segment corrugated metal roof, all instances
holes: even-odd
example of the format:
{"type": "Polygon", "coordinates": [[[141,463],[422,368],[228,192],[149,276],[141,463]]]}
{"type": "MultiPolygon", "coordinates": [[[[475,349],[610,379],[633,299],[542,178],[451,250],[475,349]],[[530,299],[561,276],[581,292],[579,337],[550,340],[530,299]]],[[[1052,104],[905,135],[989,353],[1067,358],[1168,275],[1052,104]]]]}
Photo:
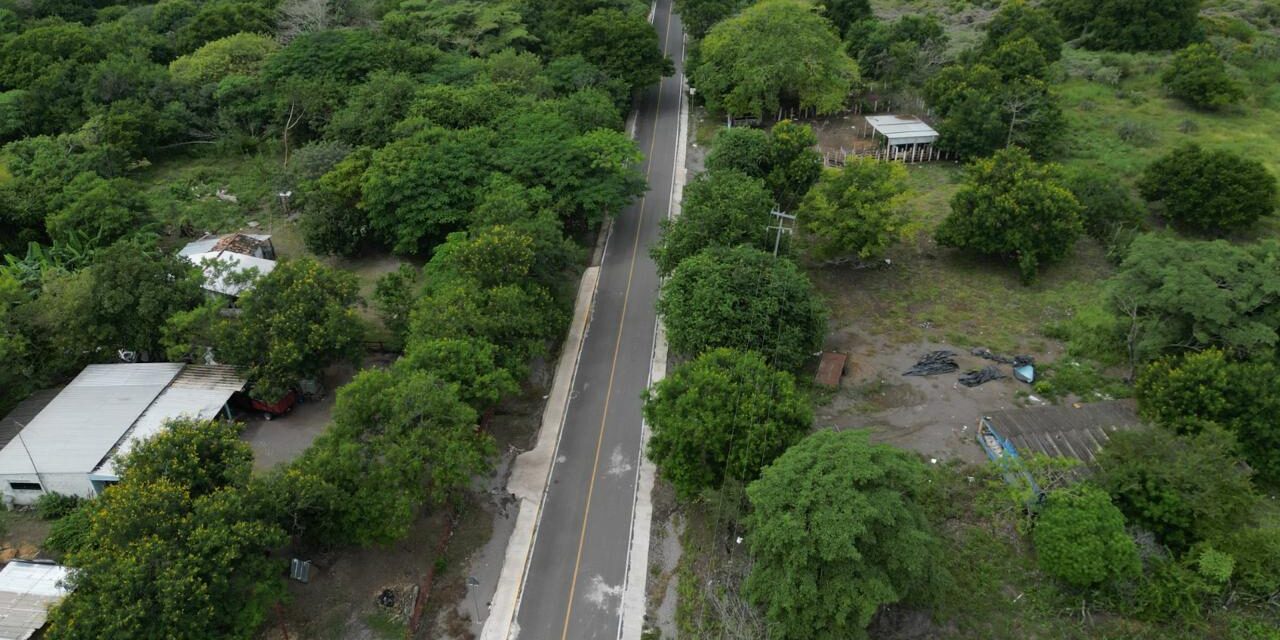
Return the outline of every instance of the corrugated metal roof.
{"type": "Polygon", "coordinates": [[[26,429],[0,451],[0,474],[34,474],[33,459],[40,473],[89,473],[99,466],[128,435],[132,439],[150,436],[168,419],[186,414],[201,418],[212,418],[235,390],[243,388],[245,381],[229,365],[184,365],[180,363],[139,363],[129,364],[90,365],[29,422],[26,429]]]}
{"type": "Polygon", "coordinates": [[[0,449],[8,444],[16,434],[47,406],[61,391],[62,387],[56,387],[35,392],[16,406],[10,413],[0,420],[0,449]]]}
{"type": "Polygon", "coordinates": [[[49,608],[61,600],[68,592],[58,584],[66,579],[69,570],[61,565],[18,561],[10,561],[0,572],[0,640],[26,640],[45,624],[49,608]]]}
{"type": "Polygon", "coordinates": [[[891,144],[905,140],[909,142],[921,142],[937,140],[938,132],[918,118],[911,116],[884,115],[882,116],[867,116],[866,121],[879,133],[889,139],[891,144]]]}
{"type": "Polygon", "coordinates": [[[186,256],[192,263],[203,267],[205,278],[204,288],[219,293],[235,296],[250,288],[252,284],[239,282],[230,282],[228,276],[241,274],[251,269],[256,269],[259,275],[265,275],[274,270],[277,262],[263,258],[259,258],[230,251],[217,251],[186,256]],[[208,262],[218,262],[226,265],[226,272],[220,275],[217,268],[208,262]]]}
{"type": "Polygon", "coordinates": [[[167,421],[181,417],[203,420],[214,419],[233,393],[242,389],[247,382],[231,365],[187,365],[181,372],[136,421],[112,449],[104,453],[93,473],[98,476],[116,476],[113,460],[116,456],[128,453],[137,442],[148,439],[161,431],[167,421]]]}

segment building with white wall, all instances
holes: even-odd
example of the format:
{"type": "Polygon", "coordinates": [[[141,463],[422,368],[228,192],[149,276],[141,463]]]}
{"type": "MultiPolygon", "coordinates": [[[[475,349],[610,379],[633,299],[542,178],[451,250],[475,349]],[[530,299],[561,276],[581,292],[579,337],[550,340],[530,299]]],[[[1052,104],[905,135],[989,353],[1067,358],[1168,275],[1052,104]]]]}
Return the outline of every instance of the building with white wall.
{"type": "Polygon", "coordinates": [[[128,452],[135,443],[159,432],[167,420],[183,417],[206,420],[228,412],[227,403],[235,392],[244,388],[246,381],[229,365],[198,365],[178,363],[91,364],[14,433],[0,451],[0,495],[8,505],[30,505],[46,492],[93,497],[120,478],[115,474],[113,457],[128,452]]]}

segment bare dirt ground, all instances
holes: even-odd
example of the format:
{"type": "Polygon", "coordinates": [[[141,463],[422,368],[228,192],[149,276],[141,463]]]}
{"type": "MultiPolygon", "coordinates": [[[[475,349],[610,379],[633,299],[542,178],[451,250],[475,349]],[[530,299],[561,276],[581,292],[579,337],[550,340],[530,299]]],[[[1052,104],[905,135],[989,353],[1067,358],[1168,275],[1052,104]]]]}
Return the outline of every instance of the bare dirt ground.
{"type": "Polygon", "coordinates": [[[0,564],[15,558],[31,559],[43,556],[41,549],[49,533],[51,523],[41,519],[30,510],[3,513],[5,532],[0,538],[0,564]]]}
{"type": "Polygon", "coordinates": [[[978,420],[984,413],[1028,404],[1029,386],[1010,378],[990,382],[971,388],[958,384],[958,376],[966,371],[996,364],[1009,376],[1009,367],[971,355],[969,349],[938,342],[927,341],[898,344],[850,328],[832,333],[827,340],[827,349],[848,354],[850,358],[845,377],[829,401],[818,408],[816,414],[819,425],[837,429],[868,428],[873,432],[873,439],[915,451],[938,463],[953,459],[980,463],[985,457],[976,442],[974,429],[978,420]],[[902,376],[923,354],[937,350],[955,351],[960,370],[954,373],[926,377],[902,376]]]}

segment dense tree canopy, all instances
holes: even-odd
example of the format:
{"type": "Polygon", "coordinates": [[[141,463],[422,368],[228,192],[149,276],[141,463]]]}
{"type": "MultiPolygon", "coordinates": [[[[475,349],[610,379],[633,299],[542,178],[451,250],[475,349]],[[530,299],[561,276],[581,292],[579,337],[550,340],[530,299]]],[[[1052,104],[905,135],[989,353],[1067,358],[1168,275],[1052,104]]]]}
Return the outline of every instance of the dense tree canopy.
{"type": "Polygon", "coordinates": [[[1145,211],[1135,200],[1128,187],[1119,181],[1116,177],[1097,168],[1088,167],[1078,168],[1066,172],[1065,184],[1081,205],[1081,219],[1085,233],[1106,245],[1115,242],[1120,234],[1142,228],[1145,211]]]}
{"type": "Polygon", "coordinates": [[[1218,425],[1232,432],[1239,444],[1239,452],[1262,480],[1273,483],[1280,482],[1280,426],[1274,418],[1280,411],[1280,372],[1270,359],[1245,362],[1232,361],[1220,350],[1210,349],[1174,359],[1162,359],[1145,368],[1134,387],[1143,417],[1155,424],[1184,433],[1198,433],[1208,425],[1218,425]]]}
{"type": "Polygon", "coordinates": [[[1186,241],[1162,235],[1145,234],[1135,239],[1118,271],[1108,284],[1108,298],[1113,309],[1129,328],[1129,351],[1136,361],[1146,361],[1165,353],[1216,346],[1240,357],[1271,352],[1278,343],[1277,330],[1280,326],[1280,274],[1276,263],[1280,248],[1273,240],[1240,247],[1221,241],[1186,241]]]}
{"type": "Polygon", "coordinates": [[[851,54],[855,54],[863,76],[896,85],[902,83],[920,85],[943,62],[949,38],[941,21],[933,14],[906,14],[891,22],[865,20],[856,24],[846,32],[846,45],[851,54]]]}
{"type": "Polygon", "coordinates": [[[625,82],[634,90],[656,83],[663,75],[670,75],[674,71],[671,61],[665,58],[659,46],[658,34],[643,16],[616,9],[605,8],[577,17],[555,43],[562,55],[578,55],[604,72],[625,82]]]}
{"type": "Polygon", "coordinates": [[[1029,3],[1025,0],[1012,0],[1005,3],[985,26],[986,36],[978,51],[979,56],[988,56],[999,50],[1002,46],[1025,39],[1030,39],[1038,48],[1048,63],[1052,63],[1060,59],[1063,42],[1060,25],[1050,12],[1029,3]]]}
{"type": "Polygon", "coordinates": [[[807,399],[797,391],[791,374],[771,369],[759,354],[716,348],[675,369],[670,375],[645,392],[644,416],[652,430],[646,453],[682,496],[691,497],[703,490],[718,488],[727,477],[744,482],[755,480],[761,470],[809,431],[813,418],[807,399]]]}
{"type": "Polygon", "coordinates": [[[772,191],[776,202],[786,210],[793,208],[822,174],[822,159],[814,149],[817,139],[810,126],[783,119],[766,132],[748,128],[734,128],[720,131],[714,140],[712,149],[707,159],[707,169],[712,170],[723,169],[732,170],[763,179],[772,191]]]}
{"type": "Polygon", "coordinates": [[[712,27],[701,43],[699,62],[689,77],[711,111],[738,116],[771,114],[784,107],[811,108],[822,114],[836,112],[843,108],[858,77],[857,64],[848,57],[830,23],[816,11],[813,5],[803,0],[767,0],[753,5],[712,27]],[[798,59],[806,60],[804,65],[794,63],[798,59]]]}
{"type": "Polygon", "coordinates": [[[258,518],[244,492],[249,480],[251,454],[232,424],[176,421],[160,434],[135,446],[119,465],[121,481],[88,506],[80,545],[66,553],[65,562],[75,569],[69,580],[72,593],[51,611],[47,637],[58,639],[173,637],[253,638],[272,604],[283,594],[282,563],[268,554],[285,541],[282,530],[258,518]]]}
{"type": "Polygon", "coordinates": [[[1110,581],[1136,576],[1141,568],[1136,545],[1125,529],[1124,516],[1112,503],[1106,492],[1089,485],[1080,485],[1050,492],[1036,519],[1034,538],[1039,565],[1047,572],[1076,587],[1091,587],[1110,581]]]}
{"type": "Polygon", "coordinates": [[[1234,440],[1229,433],[1210,429],[1193,436],[1179,436],[1166,428],[1115,432],[1099,457],[1098,484],[1107,491],[1128,520],[1154,533],[1161,542],[1177,550],[1184,550],[1196,542],[1228,534],[1251,520],[1254,494],[1249,478],[1250,473],[1233,453],[1234,440]]]}
{"type": "Polygon", "coordinates": [[[694,39],[701,39],[715,24],[732,15],[749,4],[751,0],[675,0],[675,5],[687,33],[694,39]]]}
{"type": "Polygon", "coordinates": [[[1058,261],[1067,255],[1082,229],[1079,204],[1069,190],[1062,186],[1057,166],[1037,164],[1023,149],[1013,148],[999,152],[990,159],[978,160],[968,167],[964,185],[952,200],[952,212],[935,232],[939,244],[997,256],[1007,256],[1016,260],[1024,282],[1034,279],[1041,265],[1058,261]]]}
{"type": "Polygon", "coordinates": [[[1131,51],[1174,49],[1183,46],[1195,38],[1199,31],[1198,18],[1202,0],[1051,0],[1047,4],[1067,29],[1068,39],[1080,38],[1085,46],[1095,49],[1131,51]]]}
{"type": "Polygon", "coordinates": [[[1248,227],[1258,220],[1275,212],[1280,196],[1276,179],[1261,162],[1226,150],[1206,150],[1192,142],[1176,148],[1147,167],[1138,183],[1139,188],[1146,200],[1162,202],[1164,215],[1171,221],[1200,232],[1217,232],[1248,227]]]}
{"type": "Polygon", "coordinates": [[[903,202],[906,191],[907,172],[901,165],[866,159],[850,159],[841,170],[828,170],[803,200],[797,214],[815,257],[826,259],[853,255],[860,259],[872,258],[880,255],[902,236],[909,218],[903,202]]]}
{"type": "MultiPolygon", "coordinates": [[[[1065,134],[1066,123],[1056,97],[1045,82],[1038,77],[1022,75],[1011,77],[983,62],[970,65],[953,65],[944,68],[925,84],[925,97],[941,118],[938,128],[940,135],[939,146],[963,155],[986,156],[999,149],[1015,145],[1026,148],[1039,158],[1053,153],[1065,134]]],[[[1010,44],[1017,47],[1025,41],[1019,40],[1010,44]]]]}
{"type": "Polygon", "coordinates": [[[787,370],[798,369],[820,346],[825,330],[824,311],[809,281],[792,262],[746,246],[732,248],[712,247],[682,261],[663,285],[657,307],[666,325],[671,347],[677,354],[696,355],[720,347],[759,352],[772,366],[787,370]]]}
{"type": "Polygon", "coordinates": [[[767,240],[766,228],[773,222],[770,215],[773,205],[773,198],[762,180],[731,169],[720,169],[701,174],[684,187],[680,216],[662,222],[662,236],[651,250],[660,274],[668,275],[685,259],[708,247],[716,246],[729,247],[745,244],[763,249],[773,246],[767,240]]]}
{"type": "Polygon", "coordinates": [[[747,595],[764,610],[771,638],[811,640],[865,638],[868,624],[882,605],[926,598],[938,579],[940,547],[917,500],[925,489],[928,469],[914,456],[886,445],[871,445],[866,431],[835,432],[823,430],[808,437],[779,457],[747,491],[753,510],[747,521],[749,547],[754,563],[745,586],[747,595]]]}

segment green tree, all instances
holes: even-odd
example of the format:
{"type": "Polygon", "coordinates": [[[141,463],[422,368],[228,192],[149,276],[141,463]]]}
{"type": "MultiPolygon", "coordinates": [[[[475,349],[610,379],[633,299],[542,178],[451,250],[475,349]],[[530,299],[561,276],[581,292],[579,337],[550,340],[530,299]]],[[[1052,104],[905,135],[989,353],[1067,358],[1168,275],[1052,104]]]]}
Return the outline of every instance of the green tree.
{"type": "Polygon", "coordinates": [[[866,159],[848,161],[840,170],[828,170],[804,198],[797,213],[814,255],[822,260],[854,254],[863,260],[880,255],[903,235],[910,216],[904,206],[904,197],[907,191],[907,172],[901,165],[866,159]]]}
{"type": "Polygon", "coordinates": [[[694,40],[701,39],[715,24],[737,12],[749,3],[748,0],[675,0],[676,11],[680,16],[686,31],[694,40]]]}
{"type": "Polygon", "coordinates": [[[1133,241],[1120,268],[1107,285],[1108,302],[1129,331],[1128,350],[1133,361],[1144,362],[1165,353],[1217,346],[1239,357],[1270,352],[1278,344],[1277,329],[1280,325],[1280,291],[1276,259],[1280,252],[1280,246],[1271,241],[1239,247],[1223,241],[1186,241],[1166,236],[1145,233],[1133,241]]]}
{"type": "Polygon", "coordinates": [[[1036,44],[1047,62],[1052,63],[1060,59],[1063,40],[1060,24],[1048,10],[1030,4],[1024,0],[1013,0],[1005,3],[985,26],[986,37],[978,49],[978,55],[984,57],[993,53],[1006,44],[1029,38],[1036,44]]]}
{"type": "Polygon", "coordinates": [[[850,26],[860,21],[874,17],[869,0],[819,0],[818,5],[822,7],[824,16],[833,24],[838,34],[844,34],[848,31],[850,26]]]}
{"type": "Polygon", "coordinates": [[[817,139],[810,126],[786,120],[775,123],[770,132],[767,160],[768,172],[765,176],[765,181],[773,191],[780,207],[789,210],[795,207],[822,174],[823,161],[814,148],[817,144],[817,139]]]}
{"type": "Polygon", "coordinates": [[[218,82],[231,75],[253,76],[260,70],[267,59],[280,48],[271,37],[255,33],[238,33],[206,43],[191,53],[177,58],[170,63],[169,72],[177,82],[193,86],[200,86],[218,82]]]}
{"type": "Polygon", "coordinates": [[[802,0],[768,0],[750,6],[712,27],[700,44],[698,63],[689,77],[711,112],[760,116],[775,113],[785,106],[815,109],[820,114],[835,113],[843,108],[858,77],[858,65],[848,57],[830,23],[817,13],[813,4],[802,0]],[[804,60],[806,64],[796,64],[795,60],[804,60]]]}
{"type": "Polygon", "coordinates": [[[1138,182],[1139,189],[1146,200],[1162,203],[1165,216],[1171,221],[1201,232],[1218,232],[1249,227],[1259,219],[1275,212],[1278,200],[1278,190],[1276,180],[1261,162],[1224,150],[1206,150],[1193,143],[1187,143],[1176,148],[1147,167],[1138,182]]]}
{"type": "Polygon", "coordinates": [[[747,520],[749,549],[754,563],[745,585],[746,595],[763,609],[771,637],[782,639],[826,640],[867,638],[866,628],[882,605],[928,598],[939,579],[941,547],[917,501],[928,483],[927,468],[912,455],[886,445],[871,445],[867,431],[823,431],[810,435],[781,456],[746,490],[753,509],[747,520]]]}
{"type": "Polygon", "coordinates": [[[952,212],[935,231],[939,244],[989,255],[1014,257],[1024,282],[1033,280],[1042,264],[1059,261],[1067,255],[1082,229],[1079,204],[1069,190],[1062,186],[1057,165],[1042,165],[1035,162],[1026,151],[1016,147],[997,152],[992,158],[976,161],[968,167],[964,185],[952,200],[952,212]]]}
{"type": "Polygon", "coordinates": [[[373,304],[387,330],[402,341],[408,329],[410,313],[418,294],[420,275],[420,270],[413,265],[403,263],[394,271],[386,273],[376,281],[372,299],[373,304]]]}
{"type": "Polygon", "coordinates": [[[1066,28],[1069,39],[1080,38],[1084,45],[1093,49],[1132,51],[1149,51],[1174,49],[1185,45],[1197,36],[1200,28],[1198,22],[1201,0],[1052,0],[1046,4],[1066,28]]]}
{"type": "Polygon", "coordinates": [[[728,477],[745,483],[757,479],[761,470],[806,434],[812,425],[813,418],[808,399],[797,392],[792,375],[770,368],[759,354],[716,348],[675,369],[672,374],[644,393],[644,417],[653,430],[646,453],[683,497],[692,497],[705,489],[715,489],[728,477]]]}
{"type": "Polygon", "coordinates": [[[431,128],[392,143],[375,152],[361,180],[362,206],[367,213],[372,229],[387,240],[398,253],[413,254],[423,251],[431,240],[440,241],[447,233],[465,225],[468,211],[477,203],[479,189],[491,173],[490,157],[497,140],[492,131],[481,129],[459,131],[431,128]]]}
{"type": "Polygon", "coordinates": [[[479,338],[438,338],[415,341],[395,366],[424,370],[445,382],[458,385],[459,398],[480,413],[491,409],[504,398],[516,394],[519,390],[519,385],[512,373],[498,364],[498,347],[479,338]]]}
{"type": "Polygon", "coordinates": [[[924,81],[944,59],[949,40],[944,26],[937,16],[931,13],[922,15],[904,15],[892,22],[866,20],[856,24],[846,34],[846,45],[851,54],[855,54],[864,77],[885,81],[892,84],[907,83],[918,85],[924,81]]]}
{"type": "Polygon", "coordinates": [[[317,180],[301,185],[303,216],[301,222],[304,241],[308,249],[318,254],[356,255],[369,244],[372,235],[371,222],[361,203],[362,181],[372,159],[372,151],[366,147],[353,151],[317,180]]]}
{"type": "Polygon", "coordinates": [[[481,57],[486,57],[506,49],[525,48],[538,41],[524,25],[517,5],[513,2],[480,2],[473,0],[465,0],[450,2],[431,2],[427,0],[407,0],[398,3],[395,9],[384,16],[381,25],[390,35],[403,40],[414,40],[428,43],[446,51],[454,51],[481,57]]]}
{"type": "Polygon", "coordinates": [[[940,135],[939,146],[963,155],[987,156],[999,149],[1015,145],[1026,148],[1039,158],[1048,155],[1058,147],[1066,131],[1066,122],[1056,96],[1044,81],[1036,77],[1022,76],[1011,78],[983,63],[969,65],[953,65],[944,68],[925,84],[925,97],[941,119],[938,129],[940,135]]]}
{"type": "Polygon", "coordinates": [[[161,349],[162,326],[170,316],[194,308],[203,298],[200,286],[202,279],[200,272],[184,259],[160,250],[152,245],[140,242],[119,242],[98,252],[88,272],[89,292],[83,314],[76,320],[94,340],[96,359],[121,349],[159,356],[161,349]]]}
{"type": "Polygon", "coordinates": [[[56,242],[66,240],[76,233],[83,234],[95,246],[107,246],[119,240],[146,230],[155,223],[147,201],[140,192],[138,185],[129,180],[121,178],[107,180],[90,173],[85,173],[77,176],[67,190],[77,194],[64,208],[46,218],[46,226],[49,235],[56,242]]]}
{"type": "Polygon", "coordinates": [[[797,370],[819,348],[826,328],[823,309],[807,277],[791,262],[750,247],[740,246],[735,248],[712,247],[682,261],[663,284],[657,306],[667,328],[671,347],[677,354],[696,355],[720,347],[761,353],[775,368],[797,370]]]}
{"type": "Polygon", "coordinates": [[[101,638],[252,638],[265,619],[269,606],[283,595],[282,562],[269,554],[285,542],[282,530],[257,518],[245,492],[249,479],[251,454],[247,445],[238,440],[236,424],[179,421],[155,436],[140,443],[120,461],[121,482],[81,509],[85,516],[66,519],[88,527],[63,560],[75,570],[69,579],[71,594],[51,611],[47,637],[57,640],[101,638]]]}
{"type": "Polygon", "coordinates": [[[274,33],[276,18],[272,7],[264,6],[266,3],[235,0],[215,0],[203,4],[192,18],[184,23],[176,32],[174,36],[178,50],[183,53],[194,51],[206,43],[240,33],[256,33],[270,36],[274,33]]]}
{"type": "Polygon", "coordinates": [[[1250,473],[1234,455],[1235,443],[1229,432],[1209,428],[1193,436],[1180,436],[1165,428],[1115,432],[1098,458],[1098,485],[1105,489],[1129,521],[1154,533],[1161,542],[1178,551],[1186,550],[1194,543],[1215,538],[1235,530],[1249,522],[1256,497],[1250,481],[1250,473]]]}
{"type": "Polygon", "coordinates": [[[1236,103],[1245,97],[1244,88],[1228,74],[1227,66],[1212,45],[1204,43],[1191,44],[1177,53],[1161,76],[1162,83],[1169,94],[1186,101],[1194,106],[1206,109],[1221,109],[1236,103]]]}
{"type": "Polygon", "coordinates": [[[730,169],[719,169],[700,174],[685,187],[679,217],[662,221],[662,235],[651,251],[659,272],[663,276],[670,274],[683,260],[710,246],[730,247],[744,244],[763,249],[767,248],[765,228],[772,223],[770,212],[773,206],[773,198],[763,181],[730,169]]]}
{"type": "Polygon", "coordinates": [[[770,138],[769,133],[763,130],[746,127],[737,127],[720,130],[716,133],[706,160],[707,171],[736,171],[754,178],[765,179],[769,173],[769,156],[770,138]]]}
{"type": "Polygon", "coordinates": [[[318,378],[326,367],[339,360],[354,360],[359,352],[363,326],[353,305],[359,302],[358,285],[354,274],[329,268],[307,257],[280,261],[272,272],[256,279],[253,288],[242,293],[236,304],[241,313],[223,324],[215,351],[219,359],[246,367],[253,396],[274,401],[289,391],[302,379],[318,378]]]}
{"type": "Polygon", "coordinates": [[[428,372],[401,367],[395,371],[367,369],[338,391],[332,424],[295,464],[299,477],[292,478],[294,489],[304,488],[328,507],[301,514],[300,529],[310,540],[327,544],[385,544],[404,538],[418,510],[426,501],[439,501],[454,491],[468,486],[474,474],[485,472],[493,447],[491,437],[475,429],[476,412],[458,399],[458,385],[447,383],[428,372]],[[326,496],[342,496],[334,505],[326,496]]]}
{"type": "Polygon", "coordinates": [[[1144,223],[1144,211],[1134,199],[1129,189],[1114,176],[1098,168],[1085,167],[1072,169],[1066,175],[1066,185],[1081,205],[1081,218],[1085,232],[1098,241],[1109,245],[1117,241],[1119,235],[1141,229],[1144,223]]]}
{"type": "Polygon", "coordinates": [[[616,9],[602,8],[575,18],[555,42],[555,49],[559,55],[579,55],[609,75],[625,81],[634,91],[655,83],[662,77],[673,73],[673,64],[662,54],[657,33],[642,15],[616,9]]]}
{"type": "Polygon", "coordinates": [[[1209,349],[1180,357],[1160,359],[1145,368],[1136,383],[1135,392],[1144,418],[1156,424],[1184,433],[1201,431],[1207,423],[1219,425],[1231,431],[1240,445],[1240,453],[1263,481],[1274,483],[1280,482],[1280,427],[1274,419],[1280,411],[1280,373],[1272,361],[1237,362],[1230,360],[1221,350],[1209,349]]]}
{"type": "Polygon", "coordinates": [[[335,112],[325,132],[326,136],[347,142],[352,145],[380,148],[395,140],[395,126],[406,117],[419,89],[419,83],[409,74],[384,71],[378,71],[371,74],[364,83],[351,89],[345,105],[335,112]]]}
{"type": "Polygon", "coordinates": [[[1092,587],[1117,580],[1135,577],[1141,570],[1136,544],[1125,530],[1124,515],[1112,504],[1107,492],[1088,485],[1079,485],[1050,492],[1037,517],[1033,534],[1038,562],[1044,571],[1076,587],[1092,587]]]}

